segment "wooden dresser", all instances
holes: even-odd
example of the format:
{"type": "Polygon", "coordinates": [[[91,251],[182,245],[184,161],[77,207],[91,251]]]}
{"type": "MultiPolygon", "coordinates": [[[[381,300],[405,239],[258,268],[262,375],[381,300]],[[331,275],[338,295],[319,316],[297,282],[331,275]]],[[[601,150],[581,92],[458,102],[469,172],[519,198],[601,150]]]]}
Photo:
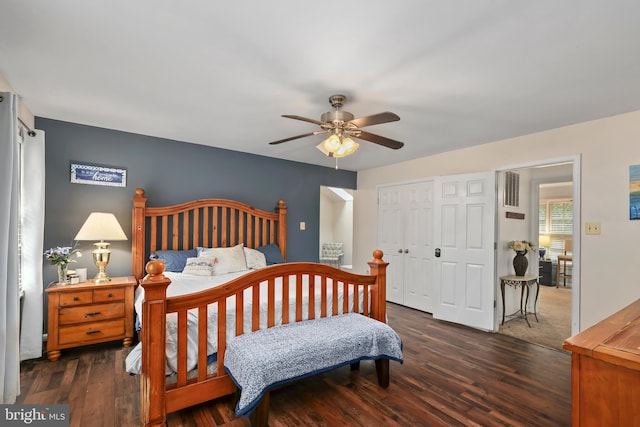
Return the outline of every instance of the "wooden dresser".
{"type": "Polygon", "coordinates": [[[590,426],[614,426],[618,427],[629,426],[640,426],[640,299],[625,308],[591,327],[566,340],[562,348],[572,351],[572,425],[585,427],[590,426]]]}
{"type": "Polygon", "coordinates": [[[62,349],[122,339],[125,347],[132,345],[134,326],[134,289],[137,282],[133,276],[112,278],[109,283],[97,284],[89,281],[72,285],[53,285],[46,289],[48,296],[48,328],[47,355],[50,361],[56,361],[60,356],[62,349]]]}

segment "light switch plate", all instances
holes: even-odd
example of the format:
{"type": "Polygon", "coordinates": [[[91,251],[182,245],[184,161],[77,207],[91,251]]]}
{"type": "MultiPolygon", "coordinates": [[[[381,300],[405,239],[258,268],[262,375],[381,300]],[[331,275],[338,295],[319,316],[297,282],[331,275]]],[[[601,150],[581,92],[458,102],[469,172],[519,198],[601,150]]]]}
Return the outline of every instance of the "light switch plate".
{"type": "Polygon", "coordinates": [[[585,234],[590,235],[597,235],[601,234],[601,224],[598,222],[586,222],[585,225],[585,234]]]}

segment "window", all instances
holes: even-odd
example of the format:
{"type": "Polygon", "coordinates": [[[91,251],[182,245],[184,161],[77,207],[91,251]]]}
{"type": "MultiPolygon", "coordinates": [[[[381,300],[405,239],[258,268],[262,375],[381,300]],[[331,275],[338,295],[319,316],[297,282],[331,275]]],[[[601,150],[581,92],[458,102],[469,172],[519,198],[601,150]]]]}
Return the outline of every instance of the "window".
{"type": "Polygon", "coordinates": [[[548,257],[554,258],[558,255],[564,254],[565,249],[564,245],[566,240],[571,240],[573,229],[573,207],[572,200],[567,199],[561,200],[541,200],[539,207],[539,235],[549,235],[551,242],[550,247],[547,248],[548,252],[548,257]]]}

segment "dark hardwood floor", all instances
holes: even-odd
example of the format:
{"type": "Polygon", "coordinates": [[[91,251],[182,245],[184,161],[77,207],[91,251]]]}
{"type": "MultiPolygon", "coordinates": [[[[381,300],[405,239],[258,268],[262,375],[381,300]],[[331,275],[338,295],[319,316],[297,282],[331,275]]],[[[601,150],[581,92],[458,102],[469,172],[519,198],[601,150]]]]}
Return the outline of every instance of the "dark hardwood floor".
{"type": "MultiPolygon", "coordinates": [[[[373,361],[362,361],[359,374],[346,367],[302,380],[271,393],[270,427],[292,426],[569,426],[571,421],[570,386],[570,355],[499,334],[486,333],[432,319],[430,315],[393,304],[388,304],[389,324],[401,335],[404,345],[404,365],[391,361],[391,383],[388,389],[378,388],[373,361]]],[[[124,360],[129,351],[114,344],[64,351],[57,363],[42,359],[22,362],[21,371],[22,393],[17,403],[70,403],[71,426],[139,426],[139,379],[124,373],[124,360]]],[[[236,419],[233,412],[233,398],[227,397],[172,414],[168,418],[168,426],[247,426],[247,419],[236,419]]]]}

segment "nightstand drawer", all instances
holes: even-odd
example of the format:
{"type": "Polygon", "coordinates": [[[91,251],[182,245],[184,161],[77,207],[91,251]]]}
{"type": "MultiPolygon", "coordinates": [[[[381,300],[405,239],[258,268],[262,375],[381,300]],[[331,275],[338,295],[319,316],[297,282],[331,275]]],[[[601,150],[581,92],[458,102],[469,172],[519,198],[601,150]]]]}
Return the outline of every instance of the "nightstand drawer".
{"type": "Polygon", "coordinates": [[[59,299],[59,306],[69,306],[87,304],[91,304],[93,301],[93,291],[78,291],[80,292],[66,293],[61,293],[59,299]]]}
{"type": "Polygon", "coordinates": [[[93,301],[97,303],[103,302],[124,300],[125,296],[125,289],[115,289],[113,290],[98,290],[94,291],[93,301]]]}
{"type": "Polygon", "coordinates": [[[61,308],[59,311],[59,325],[65,325],[79,323],[93,322],[111,319],[125,318],[125,304],[121,301],[120,303],[98,304],[86,306],[61,308]]]}
{"type": "Polygon", "coordinates": [[[58,340],[60,345],[73,344],[79,344],[95,341],[105,341],[125,336],[125,319],[119,319],[102,322],[93,323],[75,326],[63,327],[59,328],[59,338],[58,340]]]}

